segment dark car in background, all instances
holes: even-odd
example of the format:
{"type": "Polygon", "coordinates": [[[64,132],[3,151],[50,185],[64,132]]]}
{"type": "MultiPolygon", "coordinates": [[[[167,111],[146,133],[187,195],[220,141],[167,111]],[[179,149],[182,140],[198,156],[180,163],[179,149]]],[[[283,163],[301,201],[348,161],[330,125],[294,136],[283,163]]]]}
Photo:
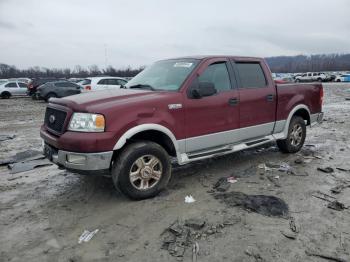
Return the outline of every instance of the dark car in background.
{"type": "Polygon", "coordinates": [[[27,90],[27,94],[33,98],[34,99],[38,98],[34,95],[36,92],[38,87],[48,82],[59,81],[68,81],[64,79],[52,78],[36,78],[34,79],[28,83],[27,90]]]}
{"type": "Polygon", "coordinates": [[[73,95],[80,94],[81,92],[82,87],[75,83],[67,81],[55,81],[53,82],[47,82],[44,84],[38,87],[35,96],[39,99],[43,99],[47,101],[51,98],[53,97],[57,97],[59,98],[68,96],[73,95]]]}

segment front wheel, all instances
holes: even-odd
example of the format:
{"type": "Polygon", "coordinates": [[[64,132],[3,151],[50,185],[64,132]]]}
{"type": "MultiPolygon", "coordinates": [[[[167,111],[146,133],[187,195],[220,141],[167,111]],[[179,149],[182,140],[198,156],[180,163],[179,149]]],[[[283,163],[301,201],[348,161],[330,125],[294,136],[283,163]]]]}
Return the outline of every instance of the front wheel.
{"type": "Polygon", "coordinates": [[[139,200],[156,196],[167,185],[171,175],[171,163],[167,152],[159,145],[155,143],[146,141],[140,141],[127,145],[116,159],[112,167],[112,177],[115,187],[132,199],[139,200]]]}
{"type": "Polygon", "coordinates": [[[306,127],[305,122],[303,118],[299,116],[293,116],[290,122],[287,138],[283,140],[277,140],[277,144],[280,150],[285,153],[294,153],[299,151],[302,147],[304,143],[306,136],[306,127]]]}

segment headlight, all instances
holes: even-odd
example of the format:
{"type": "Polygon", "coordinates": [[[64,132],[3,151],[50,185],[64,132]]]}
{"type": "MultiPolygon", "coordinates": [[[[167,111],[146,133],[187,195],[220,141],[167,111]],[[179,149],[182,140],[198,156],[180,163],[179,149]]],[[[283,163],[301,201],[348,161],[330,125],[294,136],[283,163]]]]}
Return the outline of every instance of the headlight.
{"type": "Polygon", "coordinates": [[[70,121],[69,128],[67,129],[71,131],[90,132],[104,132],[105,128],[105,121],[104,116],[99,114],[81,113],[74,113],[70,121]]]}

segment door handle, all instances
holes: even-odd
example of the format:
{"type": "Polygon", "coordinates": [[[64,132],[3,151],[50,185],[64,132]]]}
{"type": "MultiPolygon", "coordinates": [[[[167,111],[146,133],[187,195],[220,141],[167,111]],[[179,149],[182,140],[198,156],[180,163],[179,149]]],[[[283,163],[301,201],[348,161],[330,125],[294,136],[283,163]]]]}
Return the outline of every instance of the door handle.
{"type": "Polygon", "coordinates": [[[274,95],[272,94],[270,94],[266,96],[266,100],[269,102],[275,101],[274,100],[274,95]]]}
{"type": "Polygon", "coordinates": [[[239,99],[237,98],[230,98],[228,102],[230,106],[234,106],[238,104],[239,103],[239,99]]]}

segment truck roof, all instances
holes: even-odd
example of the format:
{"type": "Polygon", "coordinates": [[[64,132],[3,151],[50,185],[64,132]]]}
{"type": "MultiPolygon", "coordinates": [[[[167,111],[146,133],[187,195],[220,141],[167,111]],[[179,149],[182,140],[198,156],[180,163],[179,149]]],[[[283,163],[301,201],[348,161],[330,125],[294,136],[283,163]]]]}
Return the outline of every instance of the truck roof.
{"type": "Polygon", "coordinates": [[[238,56],[227,55],[196,55],[192,56],[187,56],[179,57],[164,59],[163,60],[181,59],[196,59],[200,60],[214,58],[222,58],[222,57],[235,59],[238,60],[263,60],[263,58],[259,57],[238,56]]]}

